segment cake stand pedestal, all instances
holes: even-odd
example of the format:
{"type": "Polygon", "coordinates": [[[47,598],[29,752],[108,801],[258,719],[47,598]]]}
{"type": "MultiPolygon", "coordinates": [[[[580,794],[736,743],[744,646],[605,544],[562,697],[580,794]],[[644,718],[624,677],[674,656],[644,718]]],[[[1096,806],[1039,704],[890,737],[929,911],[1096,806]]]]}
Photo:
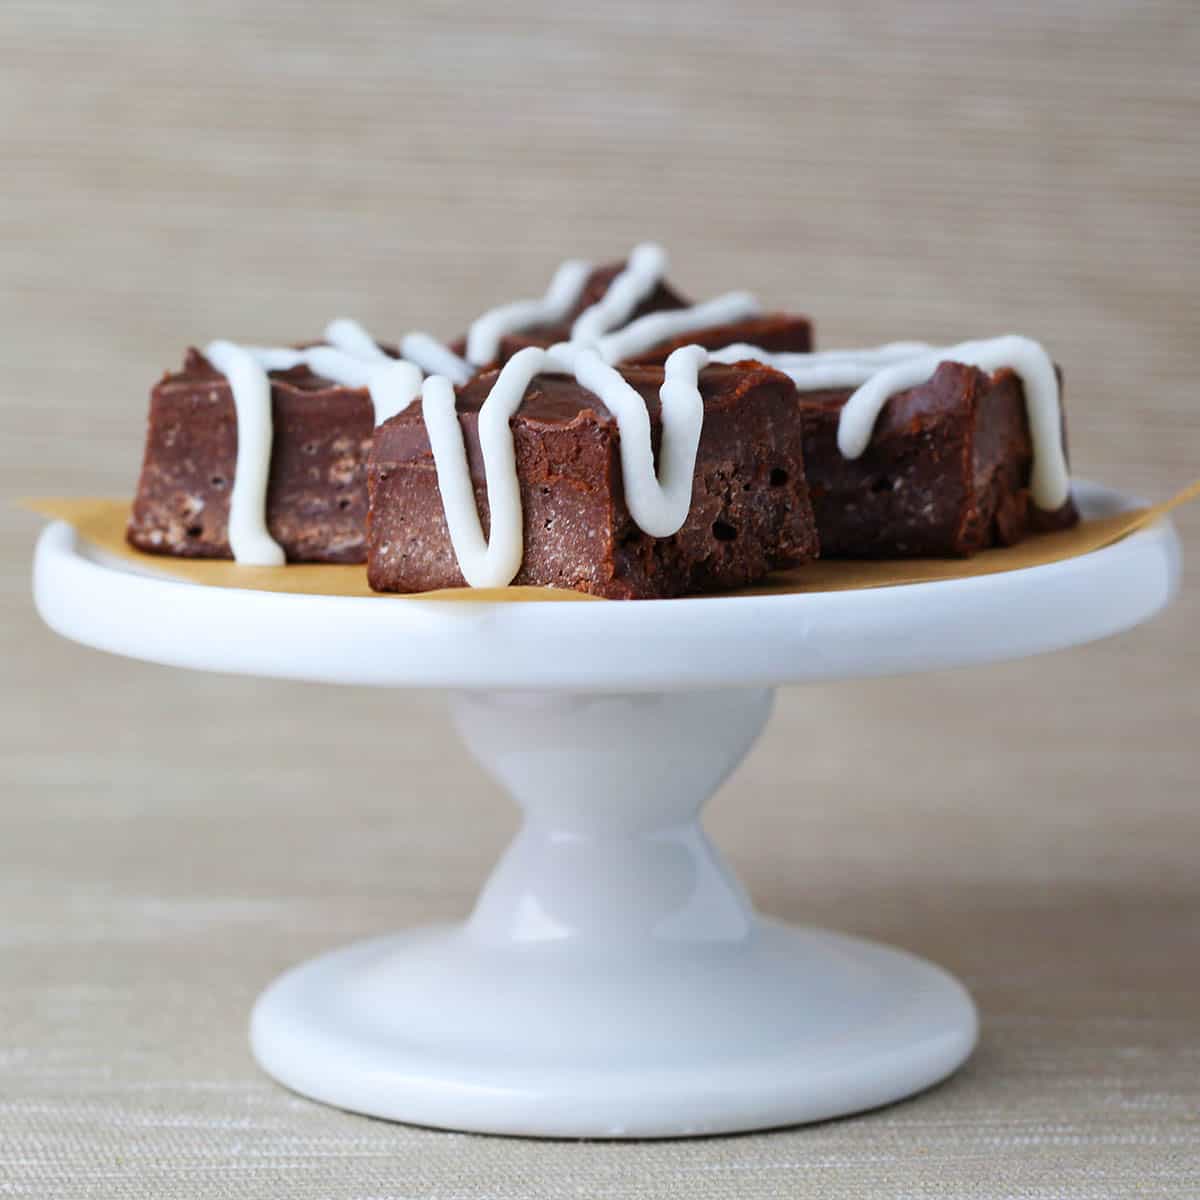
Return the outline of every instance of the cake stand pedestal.
{"type": "MultiPolygon", "coordinates": [[[[978,1027],[974,1007],[963,986],[937,967],[901,951],[840,934],[784,924],[758,914],[697,823],[701,806],[746,754],[768,719],[773,686],[995,661],[1075,644],[1126,630],[1164,607],[1177,587],[1180,549],[1169,522],[1161,522],[1109,548],[1062,563],[992,576],[858,592],[598,604],[479,604],[289,595],[195,586],[107,559],[58,523],[44,531],[35,558],[35,599],[44,619],[61,634],[100,648],[171,665],[332,682],[450,689],[455,723],[470,752],[514,795],[526,819],[464,924],[409,931],[336,950],[288,971],[259,997],[250,1025],[253,1053],[267,1073],[303,1095],[373,1116],[462,1130],[567,1137],[649,1137],[728,1132],[828,1118],[901,1099],[946,1077],[971,1053],[978,1027]]],[[[1081,483],[1076,492],[1084,511],[1099,515],[1130,503],[1117,493],[1081,483]]]]}

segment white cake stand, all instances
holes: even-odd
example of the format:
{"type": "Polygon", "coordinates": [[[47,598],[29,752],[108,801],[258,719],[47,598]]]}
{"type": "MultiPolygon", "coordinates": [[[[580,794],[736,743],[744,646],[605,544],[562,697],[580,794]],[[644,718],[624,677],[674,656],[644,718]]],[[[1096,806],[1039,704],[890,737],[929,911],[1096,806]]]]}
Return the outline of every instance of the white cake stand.
{"type": "MultiPolygon", "coordinates": [[[[1161,522],[1111,547],[1070,561],[993,576],[857,592],[640,602],[467,604],[275,594],[198,586],[142,572],[89,550],[65,523],[48,526],[37,547],[34,580],[37,608],[52,629],[93,647],[174,666],[338,683],[452,689],[455,724],[469,749],[514,795],[526,819],[465,924],[409,931],[336,950],[287,972],[259,998],[252,1017],[252,1050],[267,1073],[307,1097],[379,1117],[464,1130],[545,1136],[650,1137],[735,1131],[828,1118],[897,1100],[939,1081],[964,1061],[976,1041],[977,1016],[966,990],[942,970],[907,953],[844,935],[789,925],[758,915],[697,824],[700,807],[749,750],[769,717],[773,686],[976,664],[1057,649],[1124,631],[1167,605],[1178,583],[1180,553],[1170,522],[1161,522]]],[[[1094,516],[1127,506],[1126,496],[1080,484],[1077,499],[1094,516]]]]}

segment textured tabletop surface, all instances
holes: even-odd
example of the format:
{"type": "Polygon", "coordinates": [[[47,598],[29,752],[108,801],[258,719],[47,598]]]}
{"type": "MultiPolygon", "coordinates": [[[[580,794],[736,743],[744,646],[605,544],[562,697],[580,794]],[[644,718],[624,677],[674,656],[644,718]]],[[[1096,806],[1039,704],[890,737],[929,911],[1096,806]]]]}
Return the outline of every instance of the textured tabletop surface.
{"type": "MultiPolygon", "coordinates": [[[[359,936],[461,914],[514,825],[513,809],[452,741],[440,698],[188,674],[105,657],[55,639],[36,622],[27,593],[34,520],[8,503],[22,493],[125,494],[136,472],[148,384],[192,343],[218,336],[294,341],[344,312],[385,333],[420,326],[448,335],[485,304],[538,290],[561,256],[613,256],[644,236],[668,242],[679,287],[699,296],[737,285],[814,314],[822,345],[1023,331],[1043,337],[1065,367],[1073,456],[1084,474],[1159,499],[1199,472],[1200,22],[1191,3],[689,5],[542,5],[130,3],[7,3],[0,19],[0,283],[4,362],[0,438],[0,1197],[467,1198],[484,1197],[1194,1197],[1200,1194],[1200,594],[1193,585],[1159,621],[1109,643],[983,670],[784,692],[763,743],[710,807],[709,825],[764,910],[892,941],[948,966],[972,988],[983,1014],[982,1044],[965,1071],[928,1095],[867,1116],[770,1134],[653,1144],[546,1143],[436,1133],[344,1115],[285,1093],[259,1074],[246,1051],[245,1020],[255,994],[287,964],[359,936]]],[[[1184,510],[1178,522],[1191,554],[1200,554],[1200,518],[1184,510]]]]}

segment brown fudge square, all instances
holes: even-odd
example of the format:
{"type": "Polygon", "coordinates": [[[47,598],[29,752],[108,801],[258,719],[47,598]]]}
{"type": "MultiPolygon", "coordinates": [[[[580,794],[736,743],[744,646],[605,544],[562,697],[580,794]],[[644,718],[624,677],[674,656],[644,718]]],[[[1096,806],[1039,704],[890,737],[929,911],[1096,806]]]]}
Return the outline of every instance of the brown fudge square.
{"type": "Polygon", "coordinates": [[[1028,494],[1032,449],[1021,380],[1009,369],[990,374],[960,363],[944,362],[926,383],[891,397],[881,413],[866,452],[856,460],[845,459],[837,447],[838,417],[853,389],[799,392],[808,476],[823,557],[963,556],[995,544],[1015,544],[1030,530],[1067,527],[1079,519],[1071,501],[1052,514],[1035,508],[1028,494]]]}
{"type": "MultiPolygon", "coordinates": [[[[770,352],[809,352],[812,348],[811,322],[807,317],[782,313],[774,313],[725,324],[703,327],[665,341],[623,361],[630,365],[661,365],[677,348],[694,344],[713,350],[740,343],[745,343],[770,352]]],[[[499,358],[501,364],[521,349],[529,345],[548,346],[560,338],[547,338],[524,333],[508,335],[501,339],[499,358]]],[[[569,328],[563,332],[564,338],[569,332],[569,328]]]]}
{"type": "MultiPolygon", "coordinates": [[[[613,598],[670,597],[749,584],[777,566],[802,562],[817,554],[793,383],[785,376],[759,364],[705,367],[699,378],[705,417],[696,465],[690,515],[676,535],[659,539],[646,534],[632,521],[622,493],[618,424],[599,399],[570,377],[545,375],[534,379],[511,423],[523,511],[524,562],[513,583],[567,587],[613,598]]],[[[445,521],[432,454],[418,404],[379,428],[369,463],[368,578],[375,590],[413,592],[463,585],[445,521]]],[[[495,372],[477,377],[459,392],[458,407],[478,509],[486,532],[488,508],[478,433],[478,412],[496,377],[495,372]]],[[[621,373],[647,401],[656,451],[661,431],[658,392],[665,374],[660,367],[630,367],[621,373]]]]}
{"type": "MultiPolygon", "coordinates": [[[[335,385],[302,367],[270,374],[274,432],[266,509],[267,527],[290,561],[361,563],[365,560],[366,462],[374,425],[374,409],[367,391],[335,385]]],[[[166,375],[152,390],[144,462],[128,529],[129,543],[146,552],[188,557],[231,558],[228,523],[237,449],[236,411],[229,383],[197,350],[191,349],[180,372],[166,375]]]]}
{"type": "Polygon", "coordinates": [[[712,350],[743,343],[771,353],[791,352],[806,353],[812,350],[812,328],[810,319],[801,315],[781,313],[771,313],[726,324],[704,327],[662,343],[641,354],[633,356],[626,361],[631,364],[663,364],[676,349],[693,344],[712,350]]]}
{"type": "MultiPolygon", "coordinates": [[[[537,325],[502,337],[496,362],[490,367],[499,367],[521,349],[531,346],[545,348],[569,338],[572,324],[584,311],[600,301],[617,275],[626,268],[626,263],[621,261],[604,265],[592,271],[576,304],[561,323],[537,325]]],[[[660,282],[646,299],[631,314],[631,320],[653,312],[684,307],[690,303],[665,282],[660,282]]],[[[455,353],[465,354],[466,336],[450,344],[455,353]]]]}

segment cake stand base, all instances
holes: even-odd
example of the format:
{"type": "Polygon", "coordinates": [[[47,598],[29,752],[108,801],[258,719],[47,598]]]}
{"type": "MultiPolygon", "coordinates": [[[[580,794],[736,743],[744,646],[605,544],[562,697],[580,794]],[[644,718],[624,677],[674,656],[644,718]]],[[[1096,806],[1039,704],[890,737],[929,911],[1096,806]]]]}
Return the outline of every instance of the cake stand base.
{"type": "Polygon", "coordinates": [[[940,1081],[965,1060],[976,1039],[976,1016],[966,991],[939,968],[899,951],[846,936],[761,921],[738,949],[682,952],[651,961],[578,957],[544,948],[520,955],[481,949],[462,928],[432,929],[363,942],[313,960],[285,974],[259,999],[251,1025],[254,1053],[263,1069],[292,1090],[332,1105],[382,1118],[467,1131],[556,1137],[643,1138],[725,1133],[826,1119],[896,1101],[940,1081]]]}
{"type": "Polygon", "coordinates": [[[966,990],[943,971],[906,953],[842,935],[786,925],[758,916],[698,825],[699,808],[754,743],[770,712],[770,691],[754,690],[627,695],[475,693],[455,699],[456,724],[471,751],[507,786],[525,811],[525,823],[488,882],[466,924],[383,937],[338,950],[289,971],[261,995],[252,1018],[252,1047],[261,1067],[289,1088],[327,1103],[379,1117],[477,1132],[569,1137],[661,1137],[738,1131],[828,1118],[901,1099],[944,1078],[971,1053],[978,1024],[966,990]]]}
{"type": "MultiPolygon", "coordinates": [[[[57,632],[103,650],[179,667],[346,684],[462,690],[454,711],[466,744],[523,806],[526,821],[461,928],[411,932],[338,951],[287,973],[259,999],[252,1022],[253,1051],[269,1074],[307,1096],[380,1117],[467,1130],[580,1137],[663,1136],[743,1130],[835,1116],[898,1099],[942,1079],[968,1055],[976,1035],[976,1014],[962,987],[938,969],[898,951],[760,918],[700,830],[698,809],[751,746],[768,717],[771,686],[949,668],[1043,653],[1116,634],[1154,616],[1178,590],[1181,548],[1169,521],[1162,520],[1110,546],[1070,560],[988,576],[862,591],[591,604],[455,603],[271,593],[187,584],[104,557],[62,522],[45,529],[35,556],[34,591],[39,613],[57,632]]],[[[1106,516],[1137,503],[1119,492],[1074,480],[1073,492],[1084,516],[1106,516]]]]}

